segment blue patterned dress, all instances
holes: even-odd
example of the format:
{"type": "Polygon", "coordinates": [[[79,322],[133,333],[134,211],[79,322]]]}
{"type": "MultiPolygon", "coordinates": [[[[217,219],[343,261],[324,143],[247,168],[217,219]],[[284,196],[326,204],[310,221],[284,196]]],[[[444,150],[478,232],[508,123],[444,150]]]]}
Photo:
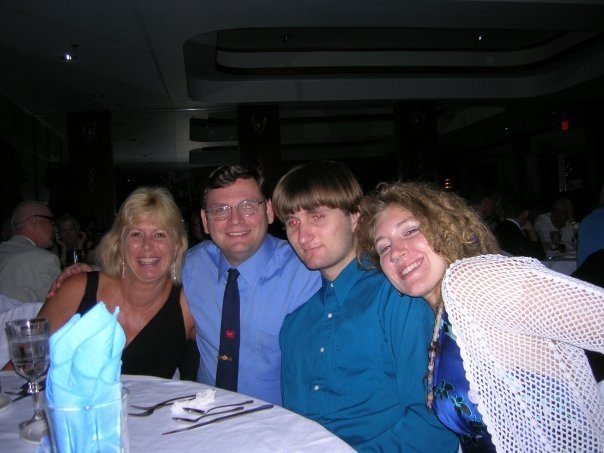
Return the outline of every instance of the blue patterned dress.
{"type": "Polygon", "coordinates": [[[448,428],[459,436],[461,448],[464,453],[495,452],[490,436],[475,403],[468,398],[469,384],[465,376],[461,355],[446,312],[442,316],[438,341],[439,349],[435,358],[434,371],[434,399],[433,408],[441,422],[448,428]]]}

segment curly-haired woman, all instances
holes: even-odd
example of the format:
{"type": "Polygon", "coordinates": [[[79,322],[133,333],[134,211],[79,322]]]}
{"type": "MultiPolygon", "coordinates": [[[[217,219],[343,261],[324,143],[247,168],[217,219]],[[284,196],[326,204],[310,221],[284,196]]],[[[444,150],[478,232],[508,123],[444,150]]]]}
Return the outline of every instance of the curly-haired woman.
{"type": "Polygon", "coordinates": [[[549,270],[534,259],[496,255],[499,246],[488,228],[459,196],[424,184],[400,182],[380,185],[364,202],[359,229],[359,258],[368,253],[374,263],[401,293],[424,298],[435,312],[435,323],[426,375],[427,393],[426,402],[448,428],[460,435],[463,451],[563,451],[604,451],[604,396],[600,393],[582,349],[604,351],[604,290],[549,270]]]}

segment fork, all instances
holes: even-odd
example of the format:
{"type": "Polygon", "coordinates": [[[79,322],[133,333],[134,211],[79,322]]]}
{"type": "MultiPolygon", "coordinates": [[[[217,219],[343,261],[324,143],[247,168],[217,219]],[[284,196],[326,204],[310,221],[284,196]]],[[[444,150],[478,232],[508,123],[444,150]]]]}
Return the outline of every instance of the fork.
{"type": "Polygon", "coordinates": [[[206,417],[240,411],[244,410],[244,406],[240,406],[221,411],[208,413],[210,410],[206,411],[206,413],[196,418],[190,419],[192,418],[176,417],[172,417],[172,419],[178,421],[188,423],[195,423],[202,419],[206,417]]]}
{"type": "Polygon", "coordinates": [[[133,408],[142,410],[142,412],[136,413],[130,413],[127,415],[136,416],[148,416],[155,412],[158,408],[164,407],[176,401],[185,401],[194,399],[198,395],[194,394],[195,395],[191,395],[176,397],[172,398],[150,406],[130,405],[133,408]]]}
{"type": "Polygon", "coordinates": [[[254,400],[246,400],[246,401],[228,404],[216,406],[206,409],[201,409],[186,407],[181,408],[187,412],[195,414],[206,414],[217,409],[235,406],[245,405],[254,403],[254,400]]]}

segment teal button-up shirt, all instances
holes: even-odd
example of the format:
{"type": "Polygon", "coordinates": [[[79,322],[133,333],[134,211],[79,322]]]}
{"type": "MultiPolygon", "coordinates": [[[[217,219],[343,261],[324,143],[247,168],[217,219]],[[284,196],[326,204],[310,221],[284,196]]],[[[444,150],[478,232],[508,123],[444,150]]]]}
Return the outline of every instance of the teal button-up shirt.
{"type": "Polygon", "coordinates": [[[445,428],[426,406],[423,380],[427,367],[428,348],[434,321],[433,313],[423,299],[401,296],[380,272],[360,269],[355,259],[341,273],[334,282],[323,279],[322,287],[308,302],[286,317],[280,335],[282,355],[282,392],[284,407],[317,421],[358,450],[371,451],[385,451],[456,452],[458,447],[456,436],[445,428]]]}

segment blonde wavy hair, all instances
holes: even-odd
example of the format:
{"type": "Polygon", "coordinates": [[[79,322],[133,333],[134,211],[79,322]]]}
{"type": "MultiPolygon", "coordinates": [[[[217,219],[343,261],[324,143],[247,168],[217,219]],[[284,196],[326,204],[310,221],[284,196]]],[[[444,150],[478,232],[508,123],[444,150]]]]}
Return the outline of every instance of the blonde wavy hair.
{"type": "Polygon", "coordinates": [[[188,240],[180,211],[171,194],[167,189],[159,187],[141,187],[132,192],[122,204],[110,229],[102,238],[96,250],[95,255],[96,262],[102,267],[104,273],[112,277],[118,277],[121,272],[121,266],[123,254],[123,244],[127,230],[132,225],[152,217],[161,227],[166,229],[175,244],[177,251],[174,263],[174,282],[180,284],[182,267],[184,254],[188,247],[188,240]]]}
{"type": "Polygon", "coordinates": [[[434,251],[443,257],[450,264],[462,258],[499,252],[499,245],[489,228],[461,197],[428,184],[422,183],[401,181],[392,183],[380,183],[375,190],[364,199],[361,208],[361,217],[357,231],[358,239],[358,247],[357,254],[359,261],[364,262],[369,258],[373,266],[381,270],[380,260],[374,245],[375,225],[381,213],[390,206],[406,209],[420,222],[420,230],[434,251]]]}

